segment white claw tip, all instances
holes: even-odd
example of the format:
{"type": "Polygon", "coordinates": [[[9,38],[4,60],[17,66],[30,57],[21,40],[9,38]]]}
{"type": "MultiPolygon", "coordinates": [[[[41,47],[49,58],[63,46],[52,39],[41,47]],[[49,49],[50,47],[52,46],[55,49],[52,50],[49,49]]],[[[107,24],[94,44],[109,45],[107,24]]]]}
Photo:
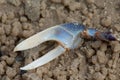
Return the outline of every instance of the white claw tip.
{"type": "Polygon", "coordinates": [[[20,70],[28,70],[23,67],[21,67],[20,70]]]}
{"type": "Polygon", "coordinates": [[[16,47],[15,47],[13,51],[14,52],[18,51],[16,47]]]}

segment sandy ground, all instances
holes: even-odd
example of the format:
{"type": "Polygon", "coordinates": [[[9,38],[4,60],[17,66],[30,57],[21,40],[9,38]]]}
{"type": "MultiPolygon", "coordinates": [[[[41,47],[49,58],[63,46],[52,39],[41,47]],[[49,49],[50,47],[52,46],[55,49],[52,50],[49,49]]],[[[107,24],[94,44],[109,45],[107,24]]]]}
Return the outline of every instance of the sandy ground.
{"type": "Polygon", "coordinates": [[[39,67],[36,69],[28,71],[20,71],[20,67],[25,65],[31,62],[47,52],[46,50],[51,50],[49,49],[52,45],[51,42],[46,43],[33,49],[20,52],[13,52],[14,47],[20,42],[25,39],[32,35],[45,29],[49,27],[57,25],[62,23],[73,22],[78,22],[83,24],[87,26],[88,27],[92,27],[97,29],[101,31],[109,30],[113,32],[113,33],[120,34],[120,0],[0,0],[0,80],[120,80],[120,43],[116,41],[114,42],[108,42],[98,41],[86,40],[82,43],[84,44],[76,50],[71,52],[67,52],[62,55],[54,60],[43,66],[39,67]]]}

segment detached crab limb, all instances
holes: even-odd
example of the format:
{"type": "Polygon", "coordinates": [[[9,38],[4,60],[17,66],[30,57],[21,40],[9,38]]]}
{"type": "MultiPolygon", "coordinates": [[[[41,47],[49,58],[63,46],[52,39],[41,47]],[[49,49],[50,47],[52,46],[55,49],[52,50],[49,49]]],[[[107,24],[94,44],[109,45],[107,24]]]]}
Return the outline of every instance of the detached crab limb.
{"type": "Polygon", "coordinates": [[[82,25],[77,23],[66,23],[64,24],[58,25],[47,29],[34,35],[27,39],[22,42],[15,47],[14,51],[19,51],[29,49],[35,47],[44,42],[53,40],[54,41],[58,42],[58,47],[57,47],[49,52],[47,54],[31,63],[24,67],[20,68],[20,69],[24,70],[28,70],[36,68],[45,64],[54,59],[66,51],[71,49],[75,49],[75,48],[79,47],[79,46],[81,42],[81,38],[92,38],[90,37],[97,39],[108,41],[112,41],[119,40],[117,37],[110,33],[105,32],[101,32],[96,30],[92,28],[90,28],[86,29],[85,26],[82,25]]]}

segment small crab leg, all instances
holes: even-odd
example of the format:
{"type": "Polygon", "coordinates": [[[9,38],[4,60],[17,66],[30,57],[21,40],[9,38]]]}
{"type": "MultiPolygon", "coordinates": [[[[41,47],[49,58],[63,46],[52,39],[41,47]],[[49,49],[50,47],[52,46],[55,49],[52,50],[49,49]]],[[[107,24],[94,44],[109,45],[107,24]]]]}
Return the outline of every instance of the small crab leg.
{"type": "Polygon", "coordinates": [[[40,58],[25,66],[26,67],[22,67],[19,69],[24,70],[28,70],[36,68],[45,64],[59,56],[66,51],[62,46],[58,46],[58,47],[52,50],[40,58]]]}
{"type": "Polygon", "coordinates": [[[106,41],[120,41],[120,37],[111,33],[112,32],[101,32],[92,28],[88,28],[88,29],[83,31],[82,34],[83,37],[86,38],[92,38],[101,40],[106,41]]]}

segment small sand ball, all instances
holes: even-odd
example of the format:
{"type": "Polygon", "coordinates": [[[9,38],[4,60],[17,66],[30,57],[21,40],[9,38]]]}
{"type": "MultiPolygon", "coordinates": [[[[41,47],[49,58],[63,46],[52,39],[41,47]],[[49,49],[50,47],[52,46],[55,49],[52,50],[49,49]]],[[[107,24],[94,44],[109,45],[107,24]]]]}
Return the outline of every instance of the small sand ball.
{"type": "Polygon", "coordinates": [[[15,15],[14,12],[8,12],[7,15],[7,17],[9,20],[14,19],[15,15]]]}
{"type": "Polygon", "coordinates": [[[97,56],[92,56],[92,62],[93,64],[97,64],[98,63],[97,58],[97,56]]]}
{"type": "Polygon", "coordinates": [[[12,34],[14,36],[18,36],[22,29],[21,24],[21,23],[17,21],[12,24],[13,25],[12,34]]]}
{"type": "Polygon", "coordinates": [[[9,65],[13,64],[14,60],[14,58],[10,57],[6,59],[7,64],[9,65]]]}
{"type": "Polygon", "coordinates": [[[12,67],[17,69],[18,68],[19,69],[21,65],[21,63],[20,62],[16,62],[12,65],[14,66],[12,67]]]}
{"type": "Polygon", "coordinates": [[[24,30],[23,33],[23,37],[27,38],[34,34],[34,30],[24,30]]]}
{"type": "Polygon", "coordinates": [[[11,25],[5,25],[4,27],[6,35],[9,35],[11,32],[11,25]]]}
{"type": "Polygon", "coordinates": [[[114,52],[120,52],[120,45],[118,41],[113,41],[115,42],[111,42],[110,45],[111,45],[114,52]]]}
{"type": "Polygon", "coordinates": [[[26,22],[27,20],[27,18],[23,16],[21,17],[20,18],[21,23],[22,22],[26,22]]]}
{"type": "Polygon", "coordinates": [[[66,6],[68,6],[70,4],[70,0],[62,0],[62,3],[66,6]]]}
{"type": "Polygon", "coordinates": [[[71,11],[73,11],[80,8],[81,6],[81,4],[77,2],[74,2],[70,4],[69,3],[69,7],[71,11]]]}
{"type": "Polygon", "coordinates": [[[114,48],[114,52],[120,52],[120,44],[118,44],[120,43],[116,44],[114,48]]]}
{"type": "Polygon", "coordinates": [[[32,62],[34,60],[30,57],[26,57],[28,58],[25,58],[25,64],[28,64],[32,62]]]}
{"type": "Polygon", "coordinates": [[[110,26],[112,22],[112,18],[109,16],[107,18],[103,18],[101,21],[101,24],[106,27],[110,26]]]}
{"type": "Polygon", "coordinates": [[[7,76],[11,78],[15,77],[16,73],[17,74],[16,70],[10,67],[7,67],[6,74],[7,76]]]}
{"type": "Polygon", "coordinates": [[[95,72],[93,75],[94,80],[104,80],[105,79],[104,75],[103,75],[99,72],[95,72]]]}
{"type": "Polygon", "coordinates": [[[115,24],[114,26],[118,32],[119,30],[120,32],[120,24],[115,24]]]}
{"type": "Polygon", "coordinates": [[[87,49],[86,52],[87,58],[88,58],[92,57],[95,52],[92,48],[91,49],[87,49]]]}
{"type": "Polygon", "coordinates": [[[90,74],[93,74],[95,71],[93,67],[94,66],[88,66],[88,70],[90,74]]]}
{"type": "Polygon", "coordinates": [[[104,64],[107,62],[107,58],[105,54],[105,52],[101,51],[98,50],[97,52],[97,56],[99,63],[104,64]]]}
{"type": "Polygon", "coordinates": [[[92,43],[91,46],[95,49],[99,48],[101,46],[102,42],[100,41],[96,41],[92,43]]]}
{"type": "Polygon", "coordinates": [[[103,43],[100,47],[101,52],[102,51],[106,51],[107,49],[107,44],[105,44],[103,43]]]}
{"type": "Polygon", "coordinates": [[[6,35],[2,35],[1,38],[1,43],[5,44],[7,40],[7,36],[6,35]]]}
{"type": "Polygon", "coordinates": [[[6,32],[5,31],[3,27],[0,27],[0,35],[2,35],[6,32]]]}
{"type": "Polygon", "coordinates": [[[4,60],[0,62],[0,64],[1,64],[5,67],[6,66],[6,62],[4,60]]]}

